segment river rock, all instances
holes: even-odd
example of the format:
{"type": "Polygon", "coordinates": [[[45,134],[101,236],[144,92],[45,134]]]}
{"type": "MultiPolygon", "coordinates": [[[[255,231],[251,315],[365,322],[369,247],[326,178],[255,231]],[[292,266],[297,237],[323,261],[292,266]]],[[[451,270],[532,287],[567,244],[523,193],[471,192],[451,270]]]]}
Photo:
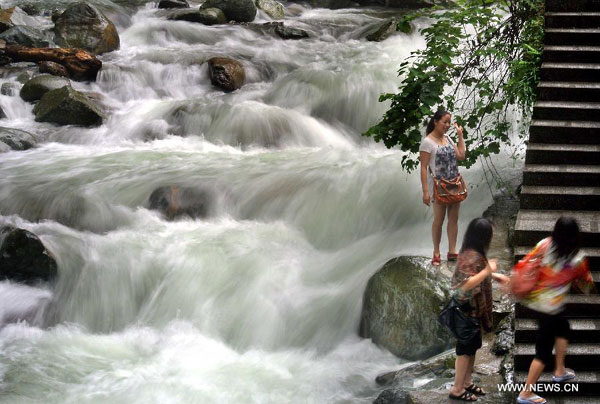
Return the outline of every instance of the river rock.
{"type": "Polygon", "coordinates": [[[174,186],[164,186],[158,188],[150,195],[148,205],[150,209],[159,211],[169,220],[185,216],[193,218],[203,218],[208,216],[212,205],[212,195],[208,190],[197,188],[174,186]]]}
{"type": "Polygon", "coordinates": [[[38,29],[26,26],[17,25],[8,29],[0,34],[0,38],[8,43],[18,44],[29,47],[49,47],[51,43],[43,32],[38,29]]]}
{"type": "Polygon", "coordinates": [[[389,261],[369,280],[364,296],[360,335],[389,350],[397,356],[410,360],[422,359],[443,351],[452,345],[453,339],[450,334],[437,320],[440,311],[450,298],[449,287],[449,279],[439,271],[431,269],[427,259],[423,257],[399,257],[389,261]]]}
{"type": "Polygon", "coordinates": [[[41,99],[43,95],[49,91],[61,88],[65,86],[70,86],[70,82],[68,79],[48,74],[41,74],[33,78],[25,83],[20,92],[20,95],[22,99],[28,102],[33,102],[41,99]]]}
{"type": "Polygon", "coordinates": [[[321,8],[338,9],[347,7],[351,4],[352,0],[312,0],[312,4],[314,7],[321,8]]]}
{"type": "Polygon", "coordinates": [[[495,336],[494,343],[492,347],[492,351],[495,355],[500,356],[504,355],[508,353],[513,350],[514,344],[514,313],[512,313],[503,319],[498,326],[495,332],[495,336]]]}
{"type": "Polygon", "coordinates": [[[285,13],[284,8],[282,4],[274,0],[256,0],[256,4],[257,8],[262,10],[273,19],[280,19],[284,18],[285,13]]]}
{"type": "Polygon", "coordinates": [[[84,94],[75,90],[69,86],[64,87],[50,91],[44,94],[33,110],[35,116],[35,120],[39,122],[48,122],[63,125],[96,126],[101,125],[105,117],[100,107],[93,102],[84,94]]]}
{"type": "Polygon", "coordinates": [[[4,82],[0,88],[0,94],[9,96],[13,96],[19,94],[21,87],[22,86],[18,83],[14,82],[4,82]]]}
{"type": "Polygon", "coordinates": [[[208,0],[200,6],[200,9],[217,8],[223,11],[228,21],[247,22],[253,21],[256,15],[257,11],[256,5],[255,5],[253,0],[208,0]]]}
{"type": "Polygon", "coordinates": [[[36,235],[26,230],[17,228],[10,226],[0,228],[0,279],[8,279],[14,281],[30,284],[37,283],[41,281],[47,282],[55,279],[57,275],[57,265],[55,260],[52,255],[36,235]]]}
{"type": "Polygon", "coordinates": [[[0,127],[0,141],[8,146],[13,150],[26,150],[31,148],[35,146],[37,142],[32,134],[28,132],[22,130],[4,127],[0,127]]]}
{"type": "Polygon", "coordinates": [[[55,35],[55,40],[60,46],[70,48],[74,47],[83,49],[96,54],[101,54],[119,49],[120,41],[115,25],[100,11],[93,5],[87,3],[80,2],[68,6],[62,14],[57,18],[54,29],[55,35]]]}
{"type": "Polygon", "coordinates": [[[195,22],[207,25],[227,24],[227,19],[223,11],[217,8],[208,8],[206,9],[202,9],[186,10],[178,11],[168,16],[168,20],[175,20],[182,21],[195,22]]]}
{"type": "Polygon", "coordinates": [[[285,26],[284,24],[280,24],[275,27],[275,33],[283,39],[288,39],[295,40],[307,38],[309,37],[309,34],[305,31],[301,29],[290,27],[285,26]]]}
{"type": "Polygon", "coordinates": [[[69,74],[66,68],[62,65],[58,63],[50,61],[43,61],[38,63],[40,73],[47,73],[55,76],[68,78],[69,74]]]}
{"type": "Polygon", "coordinates": [[[189,3],[185,0],[160,0],[157,7],[160,9],[183,8],[190,8],[189,3]]]}
{"type": "Polygon", "coordinates": [[[228,92],[241,88],[245,79],[245,70],[240,62],[230,58],[219,57],[215,57],[208,60],[209,68],[209,73],[212,84],[228,92]]]}
{"type": "Polygon", "coordinates": [[[388,19],[379,25],[377,29],[366,36],[367,41],[375,41],[379,42],[384,40],[393,34],[397,32],[396,27],[398,20],[395,17],[388,19]]]}
{"type": "Polygon", "coordinates": [[[39,27],[40,23],[34,18],[30,16],[19,7],[13,7],[6,9],[0,10],[0,32],[3,32],[17,25],[33,27],[39,27]]]}

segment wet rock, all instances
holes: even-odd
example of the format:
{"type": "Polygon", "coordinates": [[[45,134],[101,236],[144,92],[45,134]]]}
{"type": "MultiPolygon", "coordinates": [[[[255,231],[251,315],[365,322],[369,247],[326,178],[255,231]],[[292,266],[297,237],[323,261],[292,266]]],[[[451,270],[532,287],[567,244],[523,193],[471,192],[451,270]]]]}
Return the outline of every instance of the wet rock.
{"type": "Polygon", "coordinates": [[[160,211],[169,221],[180,217],[203,218],[209,215],[212,205],[212,195],[208,190],[197,188],[174,186],[164,186],[153,191],[149,198],[149,209],[160,211]]]}
{"type": "Polygon", "coordinates": [[[38,63],[40,73],[47,73],[55,76],[62,77],[69,77],[69,74],[66,68],[62,65],[58,63],[50,61],[43,61],[38,63]]]}
{"type": "Polygon", "coordinates": [[[223,11],[217,8],[208,8],[206,9],[199,9],[178,11],[170,15],[169,15],[167,19],[172,20],[194,22],[200,23],[206,25],[210,25],[227,24],[227,19],[223,11]]]}
{"type": "Polygon", "coordinates": [[[54,31],[56,36],[55,40],[60,46],[68,48],[80,48],[96,54],[101,54],[119,49],[120,41],[115,25],[101,12],[93,5],[86,3],[76,3],[68,6],[62,14],[56,19],[54,31]]]}
{"type": "Polygon", "coordinates": [[[512,313],[503,319],[500,323],[495,333],[495,338],[494,343],[492,347],[492,351],[495,355],[499,356],[504,355],[512,351],[514,344],[514,314],[512,313]]]}
{"type": "Polygon", "coordinates": [[[105,117],[100,107],[93,102],[84,94],[73,89],[69,85],[62,88],[50,91],[43,95],[39,102],[34,107],[35,120],[39,122],[48,122],[63,125],[96,126],[101,125],[105,117]]]}
{"type": "Polygon", "coordinates": [[[253,21],[256,15],[257,11],[256,5],[255,5],[253,0],[208,0],[200,6],[200,9],[217,8],[223,11],[228,21],[247,22],[253,21]]]}
{"type": "Polygon", "coordinates": [[[367,35],[366,38],[369,41],[375,41],[379,42],[385,40],[390,36],[397,32],[396,27],[398,20],[394,17],[389,19],[388,19],[378,26],[378,28],[373,32],[367,35]]]}
{"type": "Polygon", "coordinates": [[[13,281],[31,284],[37,283],[42,281],[46,282],[54,280],[58,274],[56,261],[38,237],[34,234],[26,230],[8,226],[0,228],[0,279],[8,279],[13,281]]]}
{"type": "Polygon", "coordinates": [[[70,86],[70,81],[64,78],[55,76],[48,74],[43,74],[35,77],[25,83],[20,92],[20,95],[22,99],[28,102],[33,102],[41,99],[43,95],[49,91],[61,88],[65,86],[70,86]]]}
{"type": "Polygon", "coordinates": [[[245,72],[241,63],[233,59],[221,57],[215,57],[208,60],[209,68],[209,73],[212,84],[228,92],[241,88],[245,79],[245,72]]]}
{"type": "Polygon", "coordinates": [[[160,9],[183,8],[190,8],[189,3],[185,0],[160,0],[157,7],[160,9]]]}
{"type": "Polygon", "coordinates": [[[377,398],[373,402],[373,404],[405,404],[406,400],[407,392],[398,390],[388,389],[381,392],[377,398]]]}
{"type": "Polygon", "coordinates": [[[11,149],[8,145],[7,145],[1,141],[0,142],[0,153],[4,153],[12,150],[11,149]]]}
{"type": "Polygon", "coordinates": [[[12,82],[4,82],[0,88],[0,94],[10,96],[14,96],[20,93],[21,85],[18,83],[12,82]]]}
{"type": "Polygon", "coordinates": [[[6,9],[0,10],[0,32],[3,32],[17,25],[35,27],[39,27],[40,25],[38,21],[35,18],[31,17],[19,7],[14,7],[6,9]]]}
{"type": "Polygon", "coordinates": [[[7,116],[5,112],[1,106],[0,107],[0,119],[6,118],[7,116]]]}
{"type": "Polygon", "coordinates": [[[24,71],[18,75],[16,79],[19,83],[24,84],[30,80],[31,80],[33,76],[33,72],[29,71],[24,71]]]}
{"type": "Polygon", "coordinates": [[[31,148],[35,146],[37,142],[32,134],[28,132],[22,130],[4,127],[0,127],[0,141],[9,147],[13,150],[26,150],[31,148]]]}
{"type": "Polygon", "coordinates": [[[313,7],[323,8],[336,9],[344,8],[350,6],[350,5],[352,1],[350,0],[312,0],[312,3],[313,7]]]}
{"type": "Polygon", "coordinates": [[[372,338],[373,342],[386,348],[399,357],[411,360],[426,358],[450,347],[453,340],[450,334],[437,320],[438,314],[449,298],[449,279],[437,271],[431,269],[426,258],[418,257],[400,257],[389,261],[370,279],[365,290],[360,330],[360,336],[367,338],[372,338]]]}
{"type": "Polygon", "coordinates": [[[280,19],[284,18],[285,13],[284,8],[282,4],[274,0],[257,0],[256,3],[257,8],[262,10],[273,19],[280,19]]]}
{"type": "Polygon", "coordinates": [[[18,25],[10,28],[0,34],[0,39],[4,40],[7,43],[18,44],[29,47],[47,47],[51,46],[51,42],[41,30],[30,27],[18,25]]]}
{"type": "Polygon", "coordinates": [[[276,26],[275,31],[276,34],[283,39],[290,39],[295,40],[307,38],[310,36],[306,31],[296,28],[288,27],[282,24],[276,26]]]}

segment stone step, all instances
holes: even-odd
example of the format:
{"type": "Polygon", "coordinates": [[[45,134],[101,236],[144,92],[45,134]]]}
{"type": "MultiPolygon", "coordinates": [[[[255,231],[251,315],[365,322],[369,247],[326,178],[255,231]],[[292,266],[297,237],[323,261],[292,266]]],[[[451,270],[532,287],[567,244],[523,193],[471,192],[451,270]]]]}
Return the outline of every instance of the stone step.
{"type": "Polygon", "coordinates": [[[596,12],[594,11],[600,12],[600,0],[546,0],[545,4],[547,12],[596,12]]]}
{"type": "Polygon", "coordinates": [[[542,57],[542,62],[576,63],[600,63],[600,46],[544,46],[542,57]]]}
{"type": "MultiPolygon", "coordinates": [[[[533,120],[557,120],[580,121],[600,121],[600,102],[581,102],[539,101],[535,103],[533,110],[533,120]]],[[[598,72],[598,78],[600,81],[600,69],[598,72]]],[[[600,68],[600,65],[596,65],[600,68]]]]}
{"type": "MultiPolygon", "coordinates": [[[[600,296],[596,294],[585,295],[581,294],[570,294],[565,297],[566,304],[564,314],[567,317],[571,319],[579,318],[596,319],[600,319],[600,296]]],[[[535,319],[538,314],[519,304],[515,305],[515,314],[517,319],[535,319]]]]}
{"type": "Polygon", "coordinates": [[[524,246],[533,245],[550,234],[554,227],[556,221],[559,217],[564,216],[574,217],[578,222],[580,230],[582,247],[595,247],[600,245],[600,211],[579,211],[557,210],[529,210],[521,209],[517,215],[513,240],[515,245],[520,246],[524,246]]]}
{"type": "MultiPolygon", "coordinates": [[[[589,371],[600,370],[600,344],[574,343],[568,345],[567,354],[565,361],[565,366],[576,371],[581,370],[585,370],[589,371]]],[[[527,371],[535,354],[535,344],[529,344],[515,343],[514,362],[516,371],[527,371]]]]}
{"type": "MultiPolygon", "coordinates": [[[[596,272],[600,272],[600,248],[582,248],[581,251],[588,259],[591,271],[594,271],[594,275],[598,276],[596,272]]],[[[528,252],[532,250],[534,244],[527,246],[519,246],[514,248],[514,252],[515,260],[517,261],[523,258],[528,252]]]]}
{"type": "Polygon", "coordinates": [[[596,145],[600,144],[600,121],[575,121],[553,120],[547,120],[535,119],[530,123],[529,138],[529,142],[536,143],[574,144],[589,144],[596,145]]]}
{"type": "Polygon", "coordinates": [[[600,29],[596,28],[549,28],[545,30],[544,40],[544,44],[549,45],[558,45],[563,46],[568,45],[591,46],[597,46],[600,42],[600,29]]]}
{"type": "Polygon", "coordinates": [[[597,164],[600,160],[600,145],[584,145],[529,143],[527,147],[525,162],[527,164],[579,164],[584,165],[597,164]]]}
{"type": "Polygon", "coordinates": [[[524,185],[521,190],[520,205],[520,209],[537,209],[548,210],[553,209],[557,210],[561,209],[568,210],[596,210],[600,208],[600,187],[584,187],[554,186],[534,186],[524,185]]]}
{"type": "MultiPolygon", "coordinates": [[[[595,395],[600,394],[600,372],[590,371],[580,371],[576,373],[576,379],[569,382],[571,385],[568,389],[565,385],[560,390],[553,386],[543,386],[544,390],[537,393],[543,397],[566,395],[558,402],[554,397],[550,403],[593,403],[598,404],[600,398],[596,397],[584,397],[588,395],[595,395]],[[568,391],[571,387],[573,382],[577,384],[576,391],[568,391]],[[576,401],[587,398],[592,401],[576,401]]],[[[540,377],[538,382],[547,385],[556,385],[552,380],[552,372],[544,372],[540,377]]],[[[514,372],[514,383],[525,383],[527,379],[527,372],[524,371],[514,372]]]]}
{"type": "Polygon", "coordinates": [[[588,82],[600,82],[600,64],[584,63],[568,63],[546,62],[541,65],[540,77],[542,81],[565,81],[588,82]]]}
{"type": "Polygon", "coordinates": [[[600,12],[547,12],[545,15],[545,28],[600,28],[600,12]]]}
{"type": "Polygon", "coordinates": [[[538,101],[564,101],[587,102],[600,102],[600,83],[583,82],[551,81],[540,81],[537,88],[538,96],[538,101]]]}
{"type": "MultiPolygon", "coordinates": [[[[598,319],[569,319],[571,330],[569,341],[572,343],[581,343],[592,342],[594,343],[600,341],[600,315],[598,319]]],[[[519,318],[515,320],[515,342],[520,343],[535,343],[538,331],[538,322],[534,319],[529,319],[519,318]]]]}
{"type": "Polygon", "coordinates": [[[523,169],[523,185],[542,186],[580,186],[584,187],[590,184],[600,184],[600,166],[590,165],[558,165],[526,164],[523,169]]]}

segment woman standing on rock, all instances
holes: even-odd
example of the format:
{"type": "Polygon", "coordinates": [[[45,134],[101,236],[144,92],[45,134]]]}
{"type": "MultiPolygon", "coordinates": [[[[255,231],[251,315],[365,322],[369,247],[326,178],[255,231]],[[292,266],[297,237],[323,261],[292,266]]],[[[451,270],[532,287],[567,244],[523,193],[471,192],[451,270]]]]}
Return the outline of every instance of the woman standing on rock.
{"type": "Polygon", "coordinates": [[[565,297],[569,291],[572,282],[576,282],[579,287],[583,292],[588,293],[594,289],[593,279],[588,267],[587,260],[579,251],[579,228],[577,223],[573,218],[561,217],[556,223],[551,236],[541,241],[537,245],[519,264],[525,265],[533,260],[539,263],[539,275],[534,287],[520,302],[524,306],[535,311],[539,324],[535,349],[535,356],[530,366],[525,387],[518,397],[517,402],[521,404],[544,404],[546,400],[532,392],[532,385],[536,384],[545,367],[549,365],[555,364],[552,380],[556,383],[575,379],[575,373],[571,370],[565,368],[565,359],[570,331],[570,324],[563,314],[565,303],[565,297]],[[553,362],[552,353],[554,347],[555,357],[553,362]]]}
{"type": "Polygon", "coordinates": [[[456,247],[460,202],[449,204],[443,204],[435,201],[433,197],[433,179],[429,179],[428,170],[435,179],[453,180],[459,176],[457,165],[457,160],[464,160],[466,156],[466,149],[463,137],[463,128],[454,123],[458,138],[458,146],[445,134],[450,127],[451,115],[447,111],[438,110],[431,119],[426,130],[426,135],[419,148],[421,165],[420,174],[423,196],[423,203],[429,206],[432,202],[434,215],[432,226],[433,252],[432,265],[439,266],[441,262],[440,247],[443,223],[446,215],[448,216],[447,231],[449,250],[447,256],[448,262],[457,260],[456,247]]]}
{"type": "Polygon", "coordinates": [[[493,233],[492,224],[486,218],[476,218],[470,222],[465,233],[455,272],[452,279],[452,287],[454,291],[454,297],[462,307],[463,311],[470,317],[478,319],[480,324],[473,338],[465,342],[458,341],[456,347],[455,380],[449,394],[449,398],[465,401],[477,401],[477,395],[486,395],[485,391],[473,382],[472,375],[476,351],[482,346],[481,329],[489,333],[492,329],[492,312],[493,304],[491,278],[508,285],[509,278],[503,275],[495,273],[496,267],[496,260],[488,260],[486,255],[490,245],[493,233]]]}

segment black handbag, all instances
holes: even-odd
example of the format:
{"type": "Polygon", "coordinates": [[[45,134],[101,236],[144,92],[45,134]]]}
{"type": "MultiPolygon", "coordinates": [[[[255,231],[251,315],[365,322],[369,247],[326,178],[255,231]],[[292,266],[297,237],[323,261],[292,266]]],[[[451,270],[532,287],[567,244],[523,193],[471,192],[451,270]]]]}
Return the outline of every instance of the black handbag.
{"type": "Polygon", "coordinates": [[[479,319],[468,316],[463,310],[461,305],[454,296],[453,296],[448,303],[442,310],[438,318],[439,322],[450,330],[457,340],[463,344],[469,343],[472,339],[476,337],[480,331],[479,319]]]}

